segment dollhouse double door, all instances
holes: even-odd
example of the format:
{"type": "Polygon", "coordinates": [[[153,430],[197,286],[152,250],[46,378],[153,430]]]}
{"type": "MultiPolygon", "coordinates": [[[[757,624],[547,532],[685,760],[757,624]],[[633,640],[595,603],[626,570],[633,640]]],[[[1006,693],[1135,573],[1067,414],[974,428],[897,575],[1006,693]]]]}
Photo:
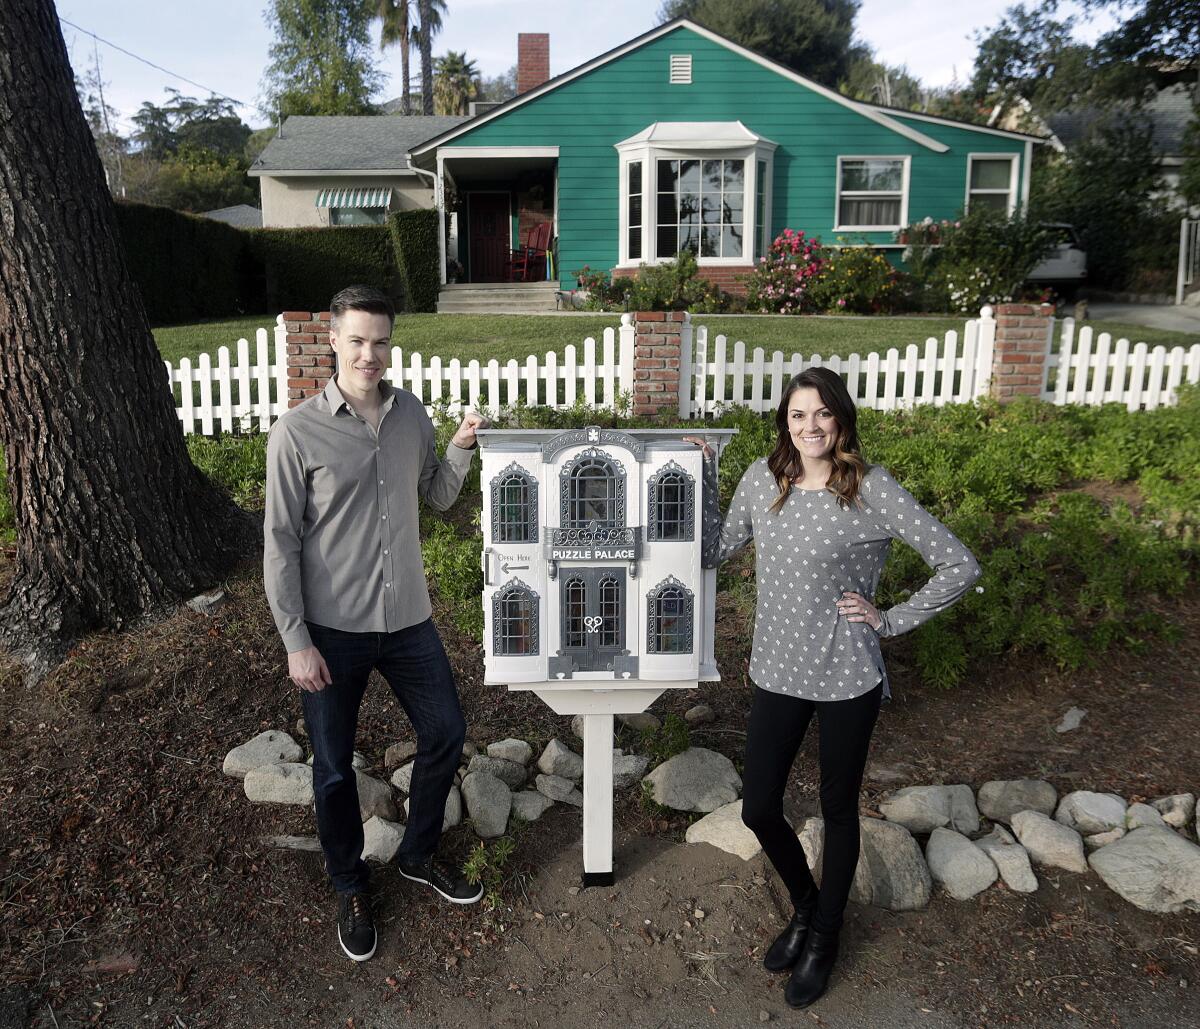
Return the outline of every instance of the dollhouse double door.
{"type": "Polygon", "coordinates": [[[561,570],[560,601],[560,655],[571,660],[578,671],[615,671],[617,657],[628,653],[626,641],[627,569],[620,566],[566,567],[561,570]]]}

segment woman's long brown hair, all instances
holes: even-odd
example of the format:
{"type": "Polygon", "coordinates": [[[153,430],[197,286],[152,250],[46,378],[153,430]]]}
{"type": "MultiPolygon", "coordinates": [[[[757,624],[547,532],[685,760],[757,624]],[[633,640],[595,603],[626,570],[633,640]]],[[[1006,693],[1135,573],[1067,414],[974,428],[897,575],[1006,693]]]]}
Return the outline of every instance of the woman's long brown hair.
{"type": "Polygon", "coordinates": [[[793,480],[803,476],[802,452],[795,446],[789,431],[788,413],[791,396],[799,389],[809,387],[817,389],[823,403],[834,415],[839,431],[832,457],[833,467],[826,486],[834,492],[843,509],[859,503],[859,489],[867,467],[861,455],[857,433],[857,418],[855,406],[840,375],[826,368],[812,367],[793,377],[787,385],[776,413],[777,442],[768,459],[768,466],[779,488],[779,495],[769,510],[777,514],[792,491],[793,480]]]}

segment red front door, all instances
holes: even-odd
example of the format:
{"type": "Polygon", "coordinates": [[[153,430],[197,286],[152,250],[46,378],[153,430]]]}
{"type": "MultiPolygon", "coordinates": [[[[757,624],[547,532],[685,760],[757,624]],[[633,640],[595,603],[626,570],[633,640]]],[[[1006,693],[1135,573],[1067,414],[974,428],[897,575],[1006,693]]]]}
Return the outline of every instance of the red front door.
{"type": "Polygon", "coordinates": [[[470,278],[472,282],[495,282],[504,281],[511,248],[509,209],[509,198],[507,194],[497,193],[472,193],[469,198],[469,228],[470,278]]]}

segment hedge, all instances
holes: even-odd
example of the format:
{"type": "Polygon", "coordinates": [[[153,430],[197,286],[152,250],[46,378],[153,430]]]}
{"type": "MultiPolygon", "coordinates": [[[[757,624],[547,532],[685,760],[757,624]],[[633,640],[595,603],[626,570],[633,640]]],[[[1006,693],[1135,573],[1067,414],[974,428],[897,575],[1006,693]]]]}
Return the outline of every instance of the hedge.
{"type": "Polygon", "coordinates": [[[256,268],[247,248],[245,232],[224,223],[158,206],[120,201],[116,205],[117,221],[131,275],[139,286],[148,317],[153,324],[172,324],[264,310],[264,299],[261,268],[256,268]]]}
{"type": "MultiPolygon", "coordinates": [[[[351,283],[365,283],[384,290],[401,306],[407,291],[397,265],[390,226],[243,230],[217,221],[153,205],[118,202],[118,224],[131,274],[140,288],[149,320],[156,325],[185,323],[204,319],[287,309],[322,310],[337,291],[351,283]]],[[[436,306],[438,274],[436,262],[436,212],[419,211],[412,214],[432,216],[434,263],[419,258],[428,229],[404,231],[410,280],[425,298],[432,287],[432,311],[436,306]]]]}
{"type": "Polygon", "coordinates": [[[252,255],[265,272],[265,310],[324,310],[332,296],[347,285],[359,283],[375,286],[399,301],[401,293],[389,230],[386,226],[347,226],[334,228],[256,229],[246,231],[252,255]]]}
{"type": "Polygon", "coordinates": [[[440,253],[438,231],[438,211],[431,209],[420,209],[394,213],[388,223],[403,295],[403,310],[410,312],[436,312],[440,286],[440,253]]]}

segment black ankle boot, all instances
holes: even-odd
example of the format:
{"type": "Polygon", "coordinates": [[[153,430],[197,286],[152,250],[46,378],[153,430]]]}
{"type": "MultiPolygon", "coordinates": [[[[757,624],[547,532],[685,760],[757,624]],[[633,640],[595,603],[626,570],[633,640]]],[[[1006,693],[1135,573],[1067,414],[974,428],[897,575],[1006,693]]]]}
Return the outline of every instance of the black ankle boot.
{"type": "Polygon", "coordinates": [[[785,1000],[792,1008],[806,1008],[825,994],[830,974],[837,958],[839,933],[810,929],[798,961],[785,989],[785,1000]]]}
{"type": "Polygon", "coordinates": [[[815,899],[811,904],[795,909],[795,913],[783,931],[773,942],[764,956],[763,963],[766,970],[773,972],[789,971],[798,962],[808,933],[816,906],[815,899]]]}

